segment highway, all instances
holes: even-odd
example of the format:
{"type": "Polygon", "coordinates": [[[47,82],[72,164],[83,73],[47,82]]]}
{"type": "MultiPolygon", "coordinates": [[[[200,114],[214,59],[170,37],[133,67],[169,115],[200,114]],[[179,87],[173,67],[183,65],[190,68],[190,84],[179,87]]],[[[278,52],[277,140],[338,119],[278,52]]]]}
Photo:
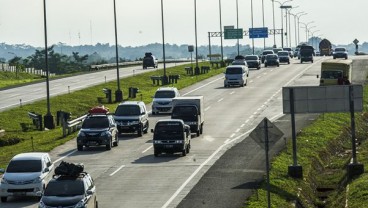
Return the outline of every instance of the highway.
{"type": "MultiPolygon", "coordinates": [[[[105,151],[105,147],[98,147],[90,148],[82,152],[77,152],[75,139],[57,148],[50,152],[52,158],[57,163],[63,160],[70,162],[83,163],[86,171],[92,175],[96,181],[99,207],[157,208],[176,207],[192,189],[212,165],[229,149],[245,139],[254,127],[265,117],[273,121],[282,116],[282,96],[281,91],[283,86],[306,86],[319,84],[320,64],[322,60],[327,58],[316,57],[314,63],[308,63],[300,64],[295,58],[290,65],[282,65],[278,67],[270,67],[257,70],[251,69],[247,86],[226,88],[223,87],[223,75],[216,76],[181,90],[181,95],[205,95],[205,122],[203,135],[197,137],[193,134],[191,152],[184,157],[179,154],[171,155],[162,155],[157,158],[153,156],[152,141],[152,132],[140,137],[133,135],[120,135],[120,142],[118,147],[114,147],[111,151],[105,151]]],[[[265,152],[253,142],[249,141],[249,146],[245,145],[244,151],[255,153],[251,163],[259,163],[256,169],[243,171],[263,173],[264,166],[259,159],[265,152]]],[[[1,208],[20,207],[37,207],[37,200],[33,198],[9,198],[7,203],[2,203],[1,208]]],[[[152,129],[157,119],[168,118],[168,115],[150,115],[150,125],[152,129]]],[[[235,158],[240,160],[244,158],[235,158]]]]}
{"type": "MultiPolygon", "coordinates": [[[[102,83],[116,80],[117,76],[117,72],[116,68],[111,70],[107,70],[75,76],[52,80],[50,80],[50,97],[55,96],[78,90],[102,83]]],[[[0,97],[5,99],[0,99],[0,112],[10,108],[19,106],[21,103],[25,104],[29,103],[46,98],[46,82],[41,83],[37,83],[25,86],[26,87],[18,87],[5,90],[0,90],[0,97]]],[[[120,78],[128,77],[133,75],[155,70],[154,68],[150,68],[143,70],[141,66],[132,66],[130,67],[119,68],[119,74],[120,78]]],[[[166,64],[166,67],[171,67],[177,65],[185,64],[185,62],[178,63],[170,63],[166,64]]],[[[163,64],[159,64],[159,68],[163,68],[163,64]]]]}

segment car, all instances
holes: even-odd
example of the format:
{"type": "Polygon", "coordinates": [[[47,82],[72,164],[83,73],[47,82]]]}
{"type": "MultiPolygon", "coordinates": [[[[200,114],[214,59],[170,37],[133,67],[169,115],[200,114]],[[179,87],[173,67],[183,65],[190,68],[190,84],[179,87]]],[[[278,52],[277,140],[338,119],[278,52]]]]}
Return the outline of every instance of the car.
{"type": "Polygon", "coordinates": [[[149,127],[149,123],[148,112],[146,108],[145,103],[142,101],[124,101],[118,105],[115,111],[114,116],[115,121],[117,124],[117,126],[119,133],[132,133],[136,132],[139,137],[148,132],[149,127]]]}
{"type": "Polygon", "coordinates": [[[276,54],[280,51],[283,51],[283,48],[274,48],[272,49],[275,54],[276,54]]]}
{"type": "Polygon", "coordinates": [[[190,126],[184,123],[184,121],[180,119],[162,119],[157,122],[154,129],[150,130],[153,134],[153,143],[154,155],[156,158],[159,154],[164,153],[174,153],[178,152],[182,153],[182,156],[186,156],[187,153],[189,153],[191,146],[191,133],[190,126]]]}
{"type": "Polygon", "coordinates": [[[293,57],[298,57],[296,58],[300,59],[300,53],[299,55],[300,47],[296,47],[298,48],[295,48],[294,52],[293,57]]]}
{"type": "Polygon", "coordinates": [[[271,66],[275,66],[279,67],[279,59],[278,55],[274,54],[268,54],[265,59],[265,64],[264,62],[265,67],[271,66]]]}
{"type": "Polygon", "coordinates": [[[334,50],[333,55],[333,59],[339,58],[343,58],[348,59],[348,53],[345,47],[336,47],[334,50]]]}
{"type": "Polygon", "coordinates": [[[104,112],[104,107],[95,107],[90,110],[89,113],[82,123],[82,126],[77,136],[77,151],[83,151],[84,147],[97,146],[105,145],[106,150],[111,150],[112,146],[118,146],[119,142],[117,125],[112,115],[107,112],[104,112]]]}
{"type": "Polygon", "coordinates": [[[279,63],[285,63],[290,64],[290,56],[288,51],[279,51],[281,52],[277,52],[279,53],[277,54],[279,58],[279,63]]]}
{"type": "Polygon", "coordinates": [[[261,61],[259,57],[260,56],[254,55],[246,55],[245,58],[245,60],[247,64],[248,68],[255,68],[260,69],[261,67],[261,61]]]}
{"type": "Polygon", "coordinates": [[[294,53],[292,49],[293,48],[287,47],[286,47],[282,49],[284,50],[282,51],[288,51],[290,58],[293,58],[294,57],[294,53]]]}
{"type": "Polygon", "coordinates": [[[316,56],[320,56],[320,54],[321,56],[320,51],[316,51],[315,54],[316,56]]]}
{"type": "Polygon", "coordinates": [[[72,168],[67,168],[67,172],[64,172],[65,167],[61,167],[63,168],[62,174],[55,174],[48,184],[40,200],[38,208],[51,208],[55,207],[60,208],[64,207],[77,208],[98,208],[98,204],[96,188],[95,182],[90,174],[84,171],[84,167],[82,164],[78,164],[66,163],[63,160],[57,168],[63,164],[67,164],[69,166],[63,165],[72,168]],[[75,171],[76,168],[79,171],[75,171]],[[68,174],[69,171],[72,174],[68,174]]]}
{"type": "Polygon", "coordinates": [[[15,196],[23,197],[26,196],[32,196],[40,198],[46,186],[52,177],[52,171],[54,166],[48,153],[40,152],[33,152],[31,153],[21,153],[13,157],[10,161],[5,171],[3,169],[0,173],[4,173],[1,179],[0,188],[0,198],[3,203],[7,202],[8,197],[15,196]]]}
{"type": "Polygon", "coordinates": [[[248,76],[249,70],[246,66],[242,65],[229,65],[231,66],[227,66],[225,72],[224,87],[227,87],[233,85],[240,85],[241,87],[246,86],[247,82],[247,78],[248,76]]]}
{"type": "Polygon", "coordinates": [[[149,67],[158,68],[158,61],[156,57],[151,54],[153,53],[149,52],[146,52],[142,62],[143,62],[143,69],[147,69],[149,67]]]}
{"type": "Polygon", "coordinates": [[[269,54],[274,54],[274,51],[272,50],[264,50],[261,55],[261,62],[264,63],[265,61],[266,56],[269,54]]]}
{"type": "Polygon", "coordinates": [[[157,89],[154,96],[153,95],[152,108],[152,114],[154,115],[160,113],[171,113],[172,111],[173,106],[172,105],[172,99],[181,95],[176,87],[161,87],[157,89]]]}

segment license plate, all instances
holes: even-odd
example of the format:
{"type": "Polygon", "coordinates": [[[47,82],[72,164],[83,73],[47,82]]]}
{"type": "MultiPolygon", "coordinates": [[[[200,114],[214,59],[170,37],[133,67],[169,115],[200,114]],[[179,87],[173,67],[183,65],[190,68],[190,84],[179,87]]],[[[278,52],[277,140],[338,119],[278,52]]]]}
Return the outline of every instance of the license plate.
{"type": "Polygon", "coordinates": [[[173,145],[165,145],[165,148],[173,148],[173,145]]]}
{"type": "Polygon", "coordinates": [[[88,142],[88,145],[97,145],[97,142],[96,142],[90,141],[92,142],[88,142]]]}
{"type": "Polygon", "coordinates": [[[25,196],[26,194],[26,192],[14,192],[14,194],[13,192],[14,196],[25,196]]]}

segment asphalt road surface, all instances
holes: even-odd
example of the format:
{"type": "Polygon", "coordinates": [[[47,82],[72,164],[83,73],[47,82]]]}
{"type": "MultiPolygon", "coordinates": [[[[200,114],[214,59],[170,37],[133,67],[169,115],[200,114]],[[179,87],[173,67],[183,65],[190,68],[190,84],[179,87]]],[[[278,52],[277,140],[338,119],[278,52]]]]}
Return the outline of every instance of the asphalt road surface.
{"type": "MultiPolygon", "coordinates": [[[[247,87],[223,88],[223,75],[219,75],[181,90],[181,95],[205,95],[205,122],[203,135],[197,137],[193,134],[191,152],[184,157],[178,154],[153,157],[152,132],[139,137],[133,134],[121,135],[119,146],[114,148],[110,151],[105,151],[105,147],[94,147],[82,152],[77,152],[75,139],[49,152],[55,162],[59,163],[62,159],[69,162],[84,163],[86,171],[96,180],[98,199],[100,207],[156,208],[177,207],[239,207],[244,202],[246,195],[252,192],[254,181],[261,179],[265,171],[264,152],[248,135],[256,125],[266,117],[275,122],[287,137],[290,123],[288,116],[282,116],[282,98],[281,91],[283,86],[298,85],[318,85],[319,81],[316,77],[320,72],[320,62],[326,58],[316,57],[315,62],[301,64],[295,60],[289,65],[251,70],[247,87]]],[[[2,203],[0,207],[37,207],[37,200],[33,198],[16,198],[10,197],[7,203],[2,203]]],[[[313,115],[305,117],[297,117],[298,128],[314,119],[313,115]]],[[[169,114],[150,116],[150,125],[152,129],[157,119],[168,118],[169,114]]],[[[285,141],[281,139],[271,150],[272,155],[283,147],[285,141]]]]}

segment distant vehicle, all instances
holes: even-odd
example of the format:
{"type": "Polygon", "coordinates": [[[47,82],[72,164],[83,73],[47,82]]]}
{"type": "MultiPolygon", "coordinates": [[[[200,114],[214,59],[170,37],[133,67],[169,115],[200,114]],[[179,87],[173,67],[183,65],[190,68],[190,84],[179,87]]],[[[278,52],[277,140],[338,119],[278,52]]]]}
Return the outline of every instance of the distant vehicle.
{"type": "Polygon", "coordinates": [[[348,59],[348,53],[345,47],[336,47],[334,50],[333,55],[333,59],[340,58],[348,59]]]}
{"type": "Polygon", "coordinates": [[[290,55],[288,51],[279,51],[281,52],[277,52],[279,53],[277,54],[279,58],[279,63],[285,63],[290,64],[290,55]]]}
{"type": "Polygon", "coordinates": [[[172,99],[176,97],[180,96],[180,94],[177,88],[173,87],[161,87],[157,89],[153,98],[152,105],[152,114],[154,115],[160,113],[171,113],[173,105],[172,104],[172,99]]]}
{"type": "Polygon", "coordinates": [[[284,50],[282,51],[288,51],[290,58],[293,58],[294,57],[294,53],[292,49],[293,48],[287,47],[286,47],[282,49],[284,50]]]}
{"type": "Polygon", "coordinates": [[[230,64],[233,65],[240,65],[247,66],[247,63],[245,59],[243,60],[235,60],[230,64]]]}
{"type": "Polygon", "coordinates": [[[52,177],[52,171],[54,167],[52,162],[48,153],[38,152],[33,152],[31,153],[22,153],[15,156],[11,159],[5,171],[1,169],[0,173],[4,173],[1,179],[0,188],[0,194],[1,202],[6,203],[8,196],[17,196],[21,197],[30,196],[41,197],[41,193],[43,193],[46,186],[52,177]]]}
{"type": "Polygon", "coordinates": [[[42,197],[39,203],[39,208],[63,207],[84,208],[98,208],[98,204],[96,188],[95,184],[91,176],[86,172],[81,172],[84,170],[84,166],[79,164],[77,165],[69,163],[62,161],[60,165],[56,167],[55,172],[60,166],[64,171],[67,167],[67,171],[72,172],[72,174],[68,174],[68,172],[62,174],[55,174],[52,180],[48,184],[42,197]]]}
{"type": "Polygon", "coordinates": [[[300,63],[307,62],[312,62],[313,64],[313,56],[315,55],[314,52],[314,48],[312,46],[308,45],[302,45],[300,48],[299,57],[300,55],[300,63]]]}
{"type": "Polygon", "coordinates": [[[352,61],[350,60],[338,60],[328,59],[330,60],[326,60],[321,63],[321,71],[320,82],[320,86],[331,85],[347,84],[345,80],[349,80],[348,84],[352,82],[352,61]]]}
{"type": "Polygon", "coordinates": [[[137,132],[137,134],[140,138],[144,133],[147,133],[149,128],[149,124],[148,113],[144,102],[142,101],[126,101],[119,104],[116,109],[114,115],[115,122],[117,123],[117,126],[119,133],[132,133],[137,132]]]}
{"type": "Polygon", "coordinates": [[[162,119],[164,120],[159,120],[156,124],[154,129],[151,129],[151,132],[153,132],[153,143],[154,155],[156,158],[159,154],[163,153],[170,153],[181,152],[183,157],[187,155],[186,154],[190,152],[191,144],[190,142],[191,138],[191,131],[189,125],[184,124],[183,120],[179,119],[162,119]]]}
{"type": "Polygon", "coordinates": [[[119,142],[117,126],[113,117],[113,116],[108,114],[108,110],[106,110],[102,107],[95,107],[90,110],[88,116],[83,120],[82,127],[79,132],[77,136],[77,150],[82,152],[84,147],[97,146],[105,145],[106,150],[111,150],[112,146],[118,146],[119,142]]]}
{"type": "Polygon", "coordinates": [[[261,61],[259,57],[260,56],[254,55],[248,55],[246,56],[245,57],[245,58],[248,68],[255,68],[260,69],[261,67],[261,61]]]}
{"type": "Polygon", "coordinates": [[[316,51],[315,54],[317,56],[321,56],[320,51],[316,51]]]}
{"type": "Polygon", "coordinates": [[[151,52],[147,52],[146,54],[145,52],[145,57],[143,59],[143,69],[147,69],[149,67],[158,68],[158,61],[155,56],[153,56],[151,52]]]}
{"type": "Polygon", "coordinates": [[[272,49],[275,54],[276,54],[280,51],[283,51],[283,48],[274,48],[272,49]]]}
{"type": "Polygon", "coordinates": [[[271,66],[275,66],[279,67],[279,59],[278,55],[274,54],[268,54],[265,59],[265,64],[264,62],[265,67],[271,66]]]}
{"type": "Polygon", "coordinates": [[[249,70],[247,66],[239,65],[231,65],[227,67],[225,72],[224,87],[228,87],[232,85],[240,85],[241,87],[246,86],[247,82],[247,78],[249,74],[249,70]]]}
{"type": "Polygon", "coordinates": [[[295,48],[294,52],[293,57],[300,59],[299,53],[300,49],[300,47],[296,47],[298,48],[295,48]]]}
{"type": "Polygon", "coordinates": [[[269,54],[275,54],[273,50],[264,50],[261,55],[261,62],[264,63],[265,61],[266,56],[269,54]]]}
{"type": "Polygon", "coordinates": [[[202,96],[191,96],[189,97],[178,97],[173,99],[173,111],[171,115],[171,119],[179,119],[183,120],[185,124],[189,125],[192,133],[196,133],[197,137],[198,136],[203,133],[205,115],[204,114],[204,97],[202,96]]]}
{"type": "Polygon", "coordinates": [[[324,39],[320,41],[319,46],[320,56],[331,56],[332,54],[332,45],[330,41],[326,39],[324,39]]]}

